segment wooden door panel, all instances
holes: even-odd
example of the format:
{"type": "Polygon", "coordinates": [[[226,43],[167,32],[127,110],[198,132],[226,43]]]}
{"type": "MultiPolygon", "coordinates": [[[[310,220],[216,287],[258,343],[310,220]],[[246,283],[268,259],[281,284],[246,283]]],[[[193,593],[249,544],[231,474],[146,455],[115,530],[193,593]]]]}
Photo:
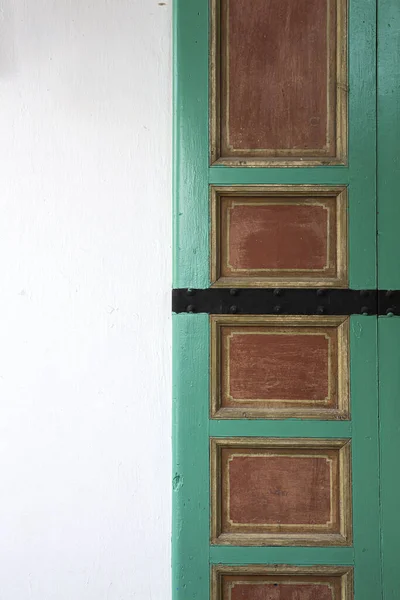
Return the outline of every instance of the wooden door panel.
{"type": "Polygon", "coordinates": [[[338,317],[281,317],[213,316],[211,320],[210,372],[211,376],[211,418],[301,418],[344,419],[349,418],[349,324],[347,319],[338,317]]]}
{"type": "Polygon", "coordinates": [[[300,546],[342,546],[351,544],[351,513],[350,440],[281,439],[275,438],[236,438],[216,439],[211,439],[211,488],[212,492],[211,519],[211,543],[244,546],[273,546],[277,545],[300,546]]]}
{"type": "Polygon", "coordinates": [[[212,18],[213,35],[212,70],[215,75],[212,91],[213,139],[212,144],[212,161],[227,164],[286,164],[296,160],[303,164],[342,164],[346,162],[347,30],[347,3],[342,0],[251,0],[214,0],[212,18]]]}
{"type": "Polygon", "coordinates": [[[271,600],[331,600],[351,600],[353,589],[353,574],[351,568],[335,567],[262,567],[258,566],[246,567],[230,567],[216,566],[213,571],[213,583],[211,600],[271,600]]]}
{"type": "Polygon", "coordinates": [[[348,287],[348,237],[347,188],[327,186],[260,186],[211,187],[211,230],[212,234],[211,249],[211,280],[215,287],[348,287]]]}

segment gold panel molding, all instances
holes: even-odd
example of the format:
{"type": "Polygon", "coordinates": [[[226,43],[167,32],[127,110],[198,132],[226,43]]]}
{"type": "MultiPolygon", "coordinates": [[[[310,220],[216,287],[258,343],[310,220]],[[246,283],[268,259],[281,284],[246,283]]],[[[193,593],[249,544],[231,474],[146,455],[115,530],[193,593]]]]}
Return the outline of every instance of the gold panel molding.
{"type": "Polygon", "coordinates": [[[347,165],[348,125],[348,56],[347,43],[348,31],[347,0],[251,0],[211,0],[210,71],[210,163],[234,166],[257,167],[332,165],[347,165]]]}
{"type": "Polygon", "coordinates": [[[291,185],[257,185],[253,186],[212,186],[210,191],[211,211],[211,281],[213,287],[291,287],[348,288],[348,247],[347,188],[343,186],[291,185]]]}
{"type": "Polygon", "coordinates": [[[211,543],[218,545],[251,546],[350,546],[352,542],[351,476],[351,443],[349,439],[259,438],[212,438],[210,442],[211,504],[211,543]]]}
{"type": "Polygon", "coordinates": [[[349,319],[344,317],[324,316],[218,316],[210,315],[210,417],[217,419],[251,419],[264,418],[273,419],[292,418],[333,420],[350,418],[349,362],[349,319]]]}
{"type": "Polygon", "coordinates": [[[338,566],[313,566],[309,567],[299,566],[250,565],[242,566],[234,566],[214,565],[211,572],[211,600],[258,600],[260,596],[260,587],[265,593],[265,598],[278,598],[278,593],[283,594],[289,600],[296,600],[300,597],[305,600],[311,600],[316,597],[320,600],[354,600],[354,593],[353,568],[338,566]]]}

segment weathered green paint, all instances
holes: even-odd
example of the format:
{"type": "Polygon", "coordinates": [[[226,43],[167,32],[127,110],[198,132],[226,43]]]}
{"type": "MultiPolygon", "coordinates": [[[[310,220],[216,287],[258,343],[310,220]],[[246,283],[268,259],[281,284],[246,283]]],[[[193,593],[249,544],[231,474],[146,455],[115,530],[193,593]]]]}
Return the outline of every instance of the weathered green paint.
{"type": "MultiPolygon", "coordinates": [[[[379,0],[378,5],[378,198],[378,284],[381,289],[400,289],[400,273],[398,256],[399,242],[400,204],[398,200],[398,189],[400,162],[399,142],[400,138],[400,3],[396,0],[379,0]]],[[[400,317],[380,317],[378,323],[379,391],[381,505],[382,580],[383,578],[382,600],[398,600],[400,591],[400,572],[398,563],[400,530],[400,486],[398,480],[398,460],[400,450],[400,317]]]]}
{"type": "Polygon", "coordinates": [[[377,279],[376,268],[376,61],[376,32],[377,28],[376,17],[376,0],[349,0],[349,64],[350,68],[349,87],[349,229],[350,287],[354,289],[375,288],[377,279]]]}
{"type": "MultiPolygon", "coordinates": [[[[277,564],[312,565],[354,565],[354,548],[298,548],[290,547],[286,548],[280,547],[250,547],[246,548],[238,547],[219,547],[215,546],[210,548],[210,560],[211,564],[216,564],[220,563],[227,564],[277,564]]],[[[362,597],[355,600],[370,600],[369,596],[362,597]]],[[[376,599],[371,596],[371,600],[376,599]]]]}
{"type": "Polygon", "coordinates": [[[208,161],[208,0],[174,0],[174,42],[175,46],[174,59],[174,258],[173,287],[182,287],[205,288],[209,286],[208,161]]]}
{"type": "Polygon", "coordinates": [[[208,315],[191,315],[182,314],[173,316],[173,339],[174,351],[173,392],[173,527],[172,531],[173,575],[173,600],[205,600],[209,593],[209,493],[208,489],[209,473],[208,426],[208,355],[209,333],[208,315]]]}
{"type": "Polygon", "coordinates": [[[379,395],[381,462],[382,552],[383,600],[398,600],[400,593],[399,547],[400,529],[400,494],[399,471],[400,443],[400,317],[380,317],[378,321],[379,373],[379,395]]]}
{"type": "Polygon", "coordinates": [[[377,321],[377,317],[352,316],[350,334],[351,398],[353,429],[352,442],[353,464],[353,529],[355,560],[355,600],[379,600],[381,592],[380,551],[379,482],[379,433],[378,414],[377,321]]]}
{"type": "Polygon", "coordinates": [[[342,438],[351,437],[352,433],[352,422],[310,421],[293,419],[293,420],[229,420],[220,420],[210,421],[210,435],[217,437],[239,436],[295,437],[320,437],[333,438],[337,437],[342,438]]]}
{"type": "Polygon", "coordinates": [[[400,2],[396,0],[379,0],[378,5],[379,28],[378,33],[378,210],[379,214],[378,219],[379,285],[381,289],[400,289],[399,243],[400,203],[398,199],[400,164],[400,153],[399,149],[400,131],[400,2]]]}
{"type": "Polygon", "coordinates": [[[209,169],[209,183],[216,185],[228,185],[245,184],[249,185],[264,184],[283,184],[292,184],[296,185],[305,184],[309,184],[344,185],[349,183],[349,169],[346,167],[321,167],[299,168],[288,168],[284,169],[280,168],[245,168],[241,167],[229,168],[222,166],[216,166],[209,169]]]}

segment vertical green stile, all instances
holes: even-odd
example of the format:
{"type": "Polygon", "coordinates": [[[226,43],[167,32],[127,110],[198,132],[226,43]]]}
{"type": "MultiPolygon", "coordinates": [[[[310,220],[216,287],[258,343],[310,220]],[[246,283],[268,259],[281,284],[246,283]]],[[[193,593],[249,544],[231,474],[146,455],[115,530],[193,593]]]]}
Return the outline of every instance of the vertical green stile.
{"type": "Polygon", "coordinates": [[[349,65],[350,69],[349,86],[349,226],[350,288],[357,289],[372,289],[376,287],[377,276],[376,271],[376,59],[376,32],[377,28],[376,17],[376,0],[349,0],[349,65]]]}
{"type": "Polygon", "coordinates": [[[204,600],[209,597],[209,493],[208,489],[209,473],[208,428],[208,344],[208,315],[181,314],[173,316],[173,343],[174,347],[173,394],[173,539],[172,553],[173,567],[173,600],[204,600]]]}
{"type": "Polygon", "coordinates": [[[208,182],[208,0],[175,0],[174,13],[174,38],[175,42],[174,63],[174,235],[173,286],[177,288],[208,288],[210,283],[209,275],[208,182]]]}
{"type": "MultiPolygon", "coordinates": [[[[396,0],[378,0],[378,159],[377,163],[378,183],[378,284],[380,289],[400,289],[400,269],[398,256],[399,242],[400,204],[398,196],[400,174],[400,2],[396,0]]],[[[381,461],[380,473],[381,479],[381,515],[383,600],[397,600],[400,596],[400,572],[398,564],[399,551],[398,542],[400,535],[400,486],[398,482],[398,460],[400,450],[400,317],[379,317],[378,322],[380,435],[381,461]]]]}
{"type": "Polygon", "coordinates": [[[381,526],[382,546],[383,600],[398,600],[400,593],[399,547],[400,529],[400,488],[399,477],[400,435],[400,317],[380,317],[378,321],[379,365],[380,430],[381,458],[381,526]]]}
{"type": "Polygon", "coordinates": [[[379,289],[400,289],[399,241],[400,206],[399,195],[400,165],[400,10],[400,0],[378,0],[378,21],[379,25],[378,34],[378,246],[379,268],[379,289]]]}
{"type": "Polygon", "coordinates": [[[381,592],[380,553],[379,478],[379,437],[378,414],[377,327],[377,318],[353,315],[351,319],[350,341],[351,373],[351,391],[353,434],[352,439],[353,469],[353,517],[355,560],[355,600],[379,600],[381,592]]]}

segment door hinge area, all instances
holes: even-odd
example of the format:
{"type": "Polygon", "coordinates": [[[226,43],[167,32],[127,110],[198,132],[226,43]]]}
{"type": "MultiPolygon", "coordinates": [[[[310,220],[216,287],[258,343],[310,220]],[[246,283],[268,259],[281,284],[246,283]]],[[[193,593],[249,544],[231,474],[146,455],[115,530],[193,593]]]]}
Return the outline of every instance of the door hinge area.
{"type": "Polygon", "coordinates": [[[347,315],[356,314],[369,315],[386,314],[389,307],[393,314],[400,314],[400,292],[390,292],[393,296],[387,296],[388,292],[383,292],[376,290],[326,289],[309,289],[287,288],[264,289],[258,288],[215,288],[201,289],[182,288],[172,290],[172,309],[174,313],[244,314],[315,315],[347,315]],[[380,302],[384,312],[380,312],[379,307],[380,302]]]}

